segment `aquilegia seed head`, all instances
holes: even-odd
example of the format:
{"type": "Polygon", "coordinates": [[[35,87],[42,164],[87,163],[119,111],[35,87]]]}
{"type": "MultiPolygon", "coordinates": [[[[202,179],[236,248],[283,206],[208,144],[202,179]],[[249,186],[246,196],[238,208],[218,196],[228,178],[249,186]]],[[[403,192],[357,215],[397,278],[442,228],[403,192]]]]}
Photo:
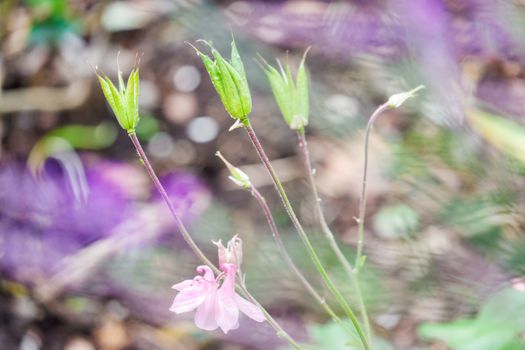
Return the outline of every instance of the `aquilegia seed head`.
{"type": "Polygon", "coordinates": [[[261,56],[260,60],[261,66],[267,77],[271,87],[272,92],[285,121],[292,130],[302,130],[308,124],[309,108],[309,96],[308,79],[305,64],[305,60],[309,49],[307,49],[300,63],[295,80],[293,78],[289,64],[287,61],[285,67],[277,60],[279,70],[270,65],[261,56]]]}
{"type": "Polygon", "coordinates": [[[234,39],[231,44],[231,58],[228,62],[208,41],[200,40],[210,47],[214,60],[194,47],[199,57],[201,58],[213,84],[225,108],[232,118],[240,120],[247,118],[251,111],[252,107],[251,96],[243,64],[237,50],[234,39]]]}
{"type": "Polygon", "coordinates": [[[120,126],[129,133],[134,132],[139,120],[138,93],[139,95],[139,67],[134,67],[128,78],[126,86],[122,77],[122,72],[118,69],[118,90],[111,80],[104,74],[99,74],[97,71],[97,76],[106,99],[114,113],[120,126]]]}

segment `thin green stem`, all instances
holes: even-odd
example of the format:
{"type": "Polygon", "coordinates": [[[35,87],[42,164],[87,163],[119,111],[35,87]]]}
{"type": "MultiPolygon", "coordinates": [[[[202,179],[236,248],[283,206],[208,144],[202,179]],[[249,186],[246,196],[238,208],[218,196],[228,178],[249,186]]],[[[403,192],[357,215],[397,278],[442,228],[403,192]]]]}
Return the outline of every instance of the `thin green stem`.
{"type": "Polygon", "coordinates": [[[386,103],[378,107],[371,116],[369,120],[365,131],[364,154],[364,161],[363,172],[362,187],[359,202],[358,231],[357,255],[356,256],[355,265],[359,268],[362,263],[363,248],[364,242],[364,228],[366,209],[367,193],[366,188],[367,184],[368,164],[369,135],[372,127],[377,118],[385,111],[390,108],[387,103],[386,103]]]}
{"type": "Polygon", "coordinates": [[[327,222],[322,207],[321,200],[314,177],[314,171],[312,165],[306,138],[305,136],[304,129],[297,131],[298,143],[303,162],[310,186],[314,198],[316,214],[323,232],[337,258],[350,278],[355,290],[355,294],[367,337],[369,344],[372,340],[369,319],[363,298],[358,277],[357,275],[358,271],[353,269],[337,243],[336,239],[327,222]]]}
{"type": "Polygon", "coordinates": [[[247,117],[242,122],[255,149],[259,157],[266,168],[273,181],[277,191],[286,210],[292,222],[305,246],[310,257],[316,268],[322,277],[325,284],[342,307],[354,326],[364,347],[365,350],[370,350],[368,342],[355,315],[350,306],[344,298],[329,276],[313,247],[310,241],[298,219],[293,208],[281,183],[251,125],[247,117]]]}
{"type": "Polygon", "coordinates": [[[299,280],[310,294],[318,303],[330,316],[334,322],[338,323],[344,330],[353,335],[352,330],[345,324],[342,321],[327,303],[326,301],[315,289],[308,281],[304,275],[295,264],[288,253],[282,240],[270,209],[267,204],[265,199],[256,188],[252,185],[250,189],[251,194],[257,201],[262,210],[263,211],[269,226],[273,237],[282,257],[299,280]]]}
{"type": "MultiPolygon", "coordinates": [[[[177,213],[173,204],[166,191],[155,172],[136,135],[133,131],[128,134],[137,152],[151,179],[170,211],[176,223],[178,228],[184,239],[198,258],[206,265],[213,269],[219,275],[221,272],[205,255],[196,244],[186,228],[183,222],[177,213]]],[[[252,295],[251,295],[243,284],[236,283],[236,288],[241,291],[243,295],[256,305],[263,313],[267,321],[274,329],[278,336],[284,339],[296,350],[303,350],[293,338],[292,338],[252,295]]]]}

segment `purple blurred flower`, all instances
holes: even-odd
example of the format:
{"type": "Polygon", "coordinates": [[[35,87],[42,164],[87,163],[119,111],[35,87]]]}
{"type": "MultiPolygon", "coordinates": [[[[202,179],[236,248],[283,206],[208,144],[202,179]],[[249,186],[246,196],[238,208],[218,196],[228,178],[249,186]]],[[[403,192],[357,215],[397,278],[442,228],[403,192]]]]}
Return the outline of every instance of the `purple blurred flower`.
{"type": "MultiPolygon", "coordinates": [[[[180,217],[186,222],[190,222],[200,215],[208,205],[211,197],[210,191],[200,178],[189,172],[185,171],[175,171],[161,177],[160,179],[175,207],[180,217]]],[[[161,198],[159,193],[152,187],[153,200],[163,207],[166,217],[171,217],[161,198]]]]}
{"type": "MultiPolygon", "coordinates": [[[[401,58],[402,53],[410,53],[407,49],[413,36],[435,37],[439,39],[427,42],[425,46],[430,46],[438,44],[451,45],[451,49],[462,56],[475,54],[511,57],[519,53],[523,54],[522,45],[508,20],[513,11],[512,5],[488,0],[449,1],[439,0],[430,0],[412,1],[401,0],[397,1],[358,1],[337,3],[333,2],[317,1],[296,3],[287,1],[275,2],[258,1],[246,2],[241,6],[231,6],[230,13],[246,30],[266,41],[276,44],[290,46],[312,46],[325,54],[352,57],[358,54],[373,54],[381,56],[401,58]],[[416,29],[410,25],[419,22],[416,29]]],[[[516,28],[519,22],[514,21],[516,28]]]]}
{"type": "Polygon", "coordinates": [[[130,197],[110,179],[100,176],[110,167],[119,167],[120,165],[101,162],[88,167],[85,174],[85,188],[81,195],[73,190],[73,181],[54,169],[45,172],[36,179],[28,170],[19,165],[3,166],[0,170],[0,267],[12,278],[31,284],[54,272],[62,258],[100,239],[111,235],[113,228],[123,220],[130,211],[130,197]]]}
{"type": "MultiPolygon", "coordinates": [[[[10,277],[25,283],[33,284],[59,271],[64,258],[97,241],[116,234],[116,227],[134,214],[134,202],[136,198],[151,198],[159,208],[159,216],[166,216],[162,219],[171,225],[169,212],[164,212],[165,206],[156,192],[143,192],[154,190],[141,169],[124,163],[96,160],[84,156],[84,168],[79,171],[64,171],[64,165],[58,167],[52,161],[47,164],[43,173],[36,178],[21,164],[0,167],[0,269],[10,277]]],[[[200,214],[208,205],[210,198],[209,190],[197,177],[187,172],[180,171],[166,175],[161,179],[181,216],[186,221],[190,221],[200,214]]],[[[146,239],[139,239],[141,246],[159,234],[147,235],[140,233],[146,239]]],[[[137,237],[127,235],[122,243],[135,241],[137,237]]]]}

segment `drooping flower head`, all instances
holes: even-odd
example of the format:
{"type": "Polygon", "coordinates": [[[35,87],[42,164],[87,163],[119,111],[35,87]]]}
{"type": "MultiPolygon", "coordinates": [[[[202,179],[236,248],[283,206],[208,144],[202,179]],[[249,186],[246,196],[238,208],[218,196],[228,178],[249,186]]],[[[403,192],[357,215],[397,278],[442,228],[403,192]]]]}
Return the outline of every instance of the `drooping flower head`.
{"type": "Polygon", "coordinates": [[[221,242],[217,242],[220,266],[222,273],[216,278],[212,270],[207,266],[200,266],[196,269],[199,274],[191,280],[186,280],[171,287],[179,292],[169,310],[178,314],[196,310],[194,321],[197,327],[204,330],[213,330],[220,328],[225,334],[239,327],[239,312],[243,313],[252,319],[258,322],[264,321],[265,317],[258,307],[235,292],[235,281],[242,258],[242,241],[235,235],[225,248],[221,242]]]}

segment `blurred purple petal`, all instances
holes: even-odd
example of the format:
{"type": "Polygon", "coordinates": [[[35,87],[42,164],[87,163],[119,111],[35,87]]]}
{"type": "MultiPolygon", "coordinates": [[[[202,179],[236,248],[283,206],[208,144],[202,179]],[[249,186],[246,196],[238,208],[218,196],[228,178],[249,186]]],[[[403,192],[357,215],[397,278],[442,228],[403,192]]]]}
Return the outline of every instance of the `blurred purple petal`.
{"type": "MultiPolygon", "coordinates": [[[[161,176],[160,180],[172,201],[180,217],[186,222],[190,222],[201,214],[207,207],[211,198],[211,194],[208,188],[201,179],[189,172],[185,171],[177,171],[161,176]]],[[[158,192],[152,187],[154,201],[160,203],[162,200],[158,192]]],[[[166,207],[163,215],[170,215],[166,207]]]]}
{"type": "Polygon", "coordinates": [[[0,263],[0,267],[12,277],[23,282],[33,283],[53,272],[62,258],[100,239],[112,235],[112,229],[130,213],[130,198],[112,181],[98,175],[107,164],[101,163],[89,167],[86,171],[87,194],[85,201],[79,200],[67,186],[67,179],[58,172],[52,171],[46,172],[37,178],[33,177],[28,170],[19,165],[11,165],[0,167],[0,263]]]}

